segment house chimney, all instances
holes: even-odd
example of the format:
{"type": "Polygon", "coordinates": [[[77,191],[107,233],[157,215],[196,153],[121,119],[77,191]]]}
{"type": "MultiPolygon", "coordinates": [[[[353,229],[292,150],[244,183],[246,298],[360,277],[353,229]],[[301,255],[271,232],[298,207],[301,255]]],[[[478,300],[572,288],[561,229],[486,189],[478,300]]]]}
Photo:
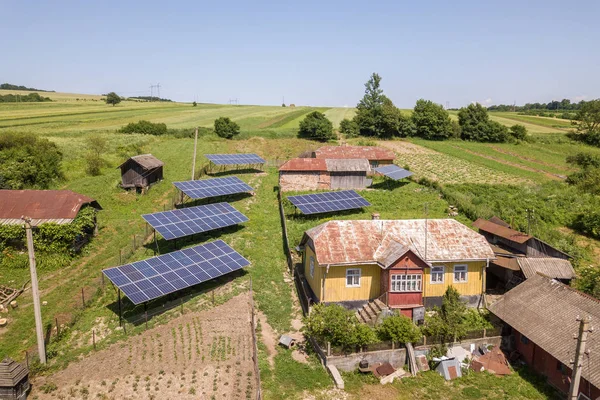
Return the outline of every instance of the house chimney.
{"type": "Polygon", "coordinates": [[[378,213],[372,213],[371,218],[372,216],[372,220],[379,220],[380,218],[380,214],[378,213]]]}

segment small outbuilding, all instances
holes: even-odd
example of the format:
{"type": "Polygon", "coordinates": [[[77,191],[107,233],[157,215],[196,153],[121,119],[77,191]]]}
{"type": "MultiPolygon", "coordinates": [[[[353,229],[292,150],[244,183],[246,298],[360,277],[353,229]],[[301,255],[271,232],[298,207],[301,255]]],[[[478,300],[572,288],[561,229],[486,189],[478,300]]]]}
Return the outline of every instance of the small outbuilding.
{"type": "Polygon", "coordinates": [[[444,377],[445,380],[452,380],[462,376],[461,363],[455,358],[445,359],[441,360],[435,369],[440,375],[444,377]]]}
{"type": "Polygon", "coordinates": [[[288,161],[281,166],[279,182],[282,191],[294,191],[324,189],[363,189],[370,185],[372,180],[367,178],[370,168],[368,160],[364,159],[329,159],[307,158],[296,158],[288,161]]]}
{"type": "Polygon", "coordinates": [[[29,370],[25,366],[9,358],[5,358],[0,364],[0,399],[13,400],[25,400],[30,387],[29,378],[28,380],[29,370]]]}
{"type": "Polygon", "coordinates": [[[393,164],[393,162],[396,157],[394,152],[390,150],[376,146],[358,146],[343,145],[339,146],[323,146],[313,152],[311,157],[319,159],[367,159],[372,169],[380,166],[393,164]]]}
{"type": "Polygon", "coordinates": [[[121,187],[127,189],[143,189],[163,179],[163,169],[164,163],[160,160],[150,154],[144,154],[131,157],[119,166],[121,173],[122,180],[121,187]]]}

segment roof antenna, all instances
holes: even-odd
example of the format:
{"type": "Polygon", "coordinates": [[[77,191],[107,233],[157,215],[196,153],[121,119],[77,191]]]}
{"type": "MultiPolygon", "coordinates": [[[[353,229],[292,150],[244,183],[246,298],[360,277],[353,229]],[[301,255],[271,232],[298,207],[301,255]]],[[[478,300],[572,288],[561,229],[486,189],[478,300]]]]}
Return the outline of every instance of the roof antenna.
{"type": "Polygon", "coordinates": [[[427,254],[428,234],[428,207],[429,203],[427,201],[425,204],[424,202],[425,220],[425,248],[424,252],[425,254],[424,258],[426,262],[427,260],[427,254]]]}

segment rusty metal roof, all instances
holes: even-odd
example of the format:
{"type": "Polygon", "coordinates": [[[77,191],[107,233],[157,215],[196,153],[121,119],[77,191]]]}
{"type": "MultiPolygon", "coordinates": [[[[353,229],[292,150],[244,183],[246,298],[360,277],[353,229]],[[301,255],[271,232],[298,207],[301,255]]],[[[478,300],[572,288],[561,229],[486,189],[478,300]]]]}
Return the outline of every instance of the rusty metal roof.
{"type": "Polygon", "coordinates": [[[341,146],[325,146],[321,147],[314,152],[316,158],[325,159],[366,159],[370,161],[376,161],[380,160],[391,161],[395,159],[395,154],[393,151],[379,147],[373,146],[353,146],[343,145],[341,146]]]}
{"type": "Polygon", "coordinates": [[[152,169],[164,166],[163,162],[155,157],[151,154],[142,154],[144,155],[139,155],[131,157],[123,163],[116,168],[120,168],[130,160],[132,160],[141,166],[146,169],[152,169]]]}
{"type": "Polygon", "coordinates": [[[461,261],[495,259],[495,255],[490,246],[483,236],[455,220],[451,219],[419,219],[415,220],[359,220],[341,221],[337,220],[326,222],[305,232],[303,243],[309,238],[313,241],[317,260],[321,265],[328,264],[382,263],[382,260],[387,260],[395,251],[388,250],[399,244],[408,248],[424,260],[428,262],[444,261],[457,262],[461,261]],[[425,241],[425,228],[427,220],[427,241],[425,241]],[[425,250],[425,242],[427,242],[427,252],[425,250]]]}
{"type": "Polygon", "coordinates": [[[0,190],[0,224],[7,225],[23,225],[21,217],[26,216],[32,219],[31,225],[34,226],[49,222],[60,224],[66,224],[71,222],[77,215],[81,207],[86,204],[91,204],[94,208],[101,209],[100,205],[92,198],[79,194],[69,190],[0,190]]]}
{"type": "Polygon", "coordinates": [[[7,357],[0,364],[0,387],[15,387],[23,378],[27,376],[29,372],[27,368],[21,364],[7,357]]]}
{"type": "Polygon", "coordinates": [[[545,257],[541,258],[535,257],[519,257],[517,261],[526,279],[534,276],[538,272],[551,278],[560,279],[572,279],[576,277],[575,272],[570,262],[567,260],[557,258],[545,257]]]}
{"type": "Polygon", "coordinates": [[[576,342],[572,337],[579,331],[579,322],[576,317],[592,316],[591,326],[595,329],[588,337],[587,346],[589,352],[583,356],[583,363],[582,376],[593,385],[600,388],[600,311],[600,301],[546,276],[536,274],[508,292],[488,307],[490,311],[568,367],[574,357],[576,342]]]}
{"type": "Polygon", "coordinates": [[[481,231],[487,232],[492,234],[517,243],[522,244],[528,241],[532,236],[526,234],[496,223],[479,218],[472,225],[477,228],[481,231]]]}
{"type": "Polygon", "coordinates": [[[515,271],[520,271],[521,269],[518,263],[517,258],[513,257],[508,257],[498,256],[493,262],[493,264],[497,265],[497,266],[515,271]]]}
{"type": "Polygon", "coordinates": [[[295,158],[287,161],[280,167],[279,171],[320,171],[324,172],[328,170],[327,169],[326,160],[321,159],[309,158],[295,158]]]}
{"type": "Polygon", "coordinates": [[[489,218],[489,221],[494,223],[505,227],[510,228],[510,225],[506,222],[500,218],[496,216],[491,216],[493,217],[489,218]]]}

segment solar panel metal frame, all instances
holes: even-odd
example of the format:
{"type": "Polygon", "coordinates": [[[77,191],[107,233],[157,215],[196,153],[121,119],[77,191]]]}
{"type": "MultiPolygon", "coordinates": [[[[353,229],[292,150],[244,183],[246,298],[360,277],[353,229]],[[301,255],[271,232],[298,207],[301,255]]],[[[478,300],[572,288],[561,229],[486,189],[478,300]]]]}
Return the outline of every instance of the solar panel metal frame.
{"type": "Polygon", "coordinates": [[[204,154],[213,164],[218,165],[242,165],[259,164],[263,164],[267,162],[262,158],[256,154],[252,153],[247,153],[245,154],[204,154]]]}
{"type": "Polygon", "coordinates": [[[136,262],[106,269],[101,272],[114,284],[135,304],[140,304],[163,296],[230,273],[249,265],[249,261],[222,240],[215,241],[136,262]]]}
{"type": "Polygon", "coordinates": [[[224,202],[209,204],[142,215],[143,219],[149,224],[167,240],[175,239],[193,234],[205,232],[230,226],[245,222],[249,220],[245,215],[238,211],[228,203],[224,202]]]}
{"type": "Polygon", "coordinates": [[[253,191],[253,188],[237,177],[231,177],[213,178],[209,179],[188,181],[172,182],[176,187],[192,199],[202,199],[207,198],[253,191]]]}
{"type": "Polygon", "coordinates": [[[322,213],[360,208],[371,205],[369,202],[353,190],[345,190],[341,191],[329,192],[292,196],[288,196],[287,199],[304,214],[308,215],[322,213]]]}
{"type": "Polygon", "coordinates": [[[375,168],[375,171],[384,175],[392,179],[397,180],[403,179],[413,175],[413,173],[398,166],[394,164],[390,165],[387,165],[375,168]]]}

